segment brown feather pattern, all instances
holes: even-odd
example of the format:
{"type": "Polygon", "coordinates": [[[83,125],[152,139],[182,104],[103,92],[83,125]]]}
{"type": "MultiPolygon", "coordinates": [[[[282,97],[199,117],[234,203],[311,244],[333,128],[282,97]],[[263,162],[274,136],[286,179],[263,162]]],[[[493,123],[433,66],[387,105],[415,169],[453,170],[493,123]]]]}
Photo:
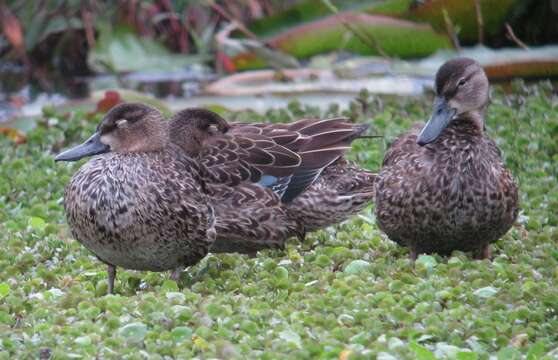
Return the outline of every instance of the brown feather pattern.
{"type": "Polygon", "coordinates": [[[448,255],[452,250],[479,251],[483,259],[490,256],[490,245],[501,237],[510,229],[518,214],[518,189],[510,173],[506,168],[496,145],[484,132],[484,113],[488,98],[488,81],[480,65],[470,59],[459,58],[449,61],[441,67],[436,77],[437,100],[433,117],[426,126],[431,126],[446,110],[451,112],[439,133],[423,146],[418,145],[419,127],[398,137],[391,146],[385,155],[383,166],[376,183],[376,216],[380,227],[394,242],[411,248],[411,257],[415,258],[418,253],[437,252],[448,255]]]}
{"type": "Polygon", "coordinates": [[[192,138],[201,140],[196,154],[191,153],[208,172],[208,186],[213,192],[212,196],[215,201],[218,237],[211,251],[218,252],[249,252],[271,247],[283,247],[285,237],[296,235],[300,237],[307,231],[311,231],[336,223],[361,210],[373,198],[375,175],[347,163],[342,157],[350,148],[351,142],[367,129],[367,125],[350,123],[346,118],[320,119],[305,119],[289,124],[264,124],[232,123],[227,126],[227,131],[208,131],[198,125],[202,123],[199,119],[192,123],[191,113],[186,109],[176,114],[170,121],[171,142],[188,149],[192,138]],[[278,219],[288,218],[288,226],[280,227],[278,219]],[[233,151],[234,155],[221,156],[223,151],[233,151]],[[268,184],[269,177],[276,181],[268,184]]]}

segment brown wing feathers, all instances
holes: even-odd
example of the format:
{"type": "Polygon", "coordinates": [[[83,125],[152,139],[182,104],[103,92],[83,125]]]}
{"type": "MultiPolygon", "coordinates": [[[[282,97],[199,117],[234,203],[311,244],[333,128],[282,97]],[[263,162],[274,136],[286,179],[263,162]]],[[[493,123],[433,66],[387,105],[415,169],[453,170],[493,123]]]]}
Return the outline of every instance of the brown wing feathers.
{"type": "Polygon", "coordinates": [[[171,141],[189,150],[190,154],[198,158],[215,181],[232,185],[245,181],[261,182],[263,186],[280,188],[284,201],[290,201],[310,186],[320,174],[322,170],[345,154],[351,148],[351,142],[365,131],[368,126],[363,124],[353,124],[343,117],[320,120],[305,119],[289,124],[256,124],[236,123],[228,124],[218,115],[207,110],[197,109],[191,111],[187,109],[177,113],[170,122],[171,141]],[[217,124],[220,131],[210,131],[210,124],[217,124]],[[195,141],[199,142],[196,147],[191,144],[195,141]]]}
{"type": "Polygon", "coordinates": [[[368,126],[363,124],[358,125],[350,123],[344,118],[332,118],[334,119],[316,120],[301,120],[289,126],[289,130],[295,129],[301,134],[310,137],[310,141],[304,144],[297,152],[302,157],[302,164],[294,173],[288,188],[282,198],[286,202],[290,201],[308,188],[319,176],[323,169],[330,165],[342,156],[350,149],[352,141],[366,130],[368,126]]]}

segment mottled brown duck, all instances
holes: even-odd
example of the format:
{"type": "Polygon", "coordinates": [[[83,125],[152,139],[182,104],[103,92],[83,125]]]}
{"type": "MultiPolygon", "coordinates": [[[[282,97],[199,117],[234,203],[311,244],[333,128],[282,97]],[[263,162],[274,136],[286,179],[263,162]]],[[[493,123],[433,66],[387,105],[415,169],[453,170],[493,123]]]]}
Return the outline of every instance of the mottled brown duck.
{"type": "Polygon", "coordinates": [[[207,254],[216,237],[217,228],[240,232],[248,247],[252,240],[281,247],[286,238],[296,232],[297,223],[290,221],[278,197],[255,184],[246,184],[232,188],[225,184],[206,185],[213,180],[210,172],[181,149],[169,142],[168,123],[157,110],[141,104],[132,103],[117,106],[104,117],[93,136],[84,143],[62,153],[56,157],[56,161],[75,161],[87,156],[98,155],[80,168],[66,186],[64,200],[68,223],[75,238],[108,265],[109,292],[113,292],[116,266],[130,269],[155,271],[176,270],[196,263],[207,254]],[[216,208],[223,217],[216,220],[216,208]]]}
{"type": "MultiPolygon", "coordinates": [[[[248,183],[257,184],[266,194],[273,193],[280,200],[289,217],[298,223],[297,235],[302,238],[304,233],[340,222],[364,208],[373,197],[375,175],[348,163],[342,156],[349,150],[354,139],[361,137],[367,126],[362,124],[351,124],[346,118],[318,119],[306,119],[288,124],[264,124],[228,123],[219,115],[205,109],[189,108],[174,115],[170,121],[170,140],[180,146],[191,156],[197,159],[211,175],[214,183],[235,185],[248,183]]],[[[227,211],[231,220],[221,227],[218,220],[218,237],[212,248],[212,252],[252,252],[270,246],[262,241],[248,244],[235,224],[238,220],[238,211],[233,208],[227,211]]],[[[265,208],[265,199],[249,198],[253,204],[265,208]]],[[[228,215],[220,215],[217,208],[218,219],[229,219],[228,215]]],[[[271,225],[270,232],[274,231],[275,226],[271,225]]],[[[262,226],[254,222],[253,227],[262,226]]]]}
{"type": "Polygon", "coordinates": [[[457,58],[447,62],[438,70],[435,81],[436,95],[431,118],[422,129],[418,128],[397,138],[386,153],[376,188],[376,216],[380,227],[392,241],[410,248],[413,261],[421,253],[436,253],[447,254],[454,250],[475,251],[480,258],[491,258],[490,245],[501,237],[510,229],[518,214],[518,197],[517,186],[502,160],[501,153],[492,139],[486,134],[484,116],[489,99],[489,82],[481,66],[473,60],[466,58],[457,58]]]}

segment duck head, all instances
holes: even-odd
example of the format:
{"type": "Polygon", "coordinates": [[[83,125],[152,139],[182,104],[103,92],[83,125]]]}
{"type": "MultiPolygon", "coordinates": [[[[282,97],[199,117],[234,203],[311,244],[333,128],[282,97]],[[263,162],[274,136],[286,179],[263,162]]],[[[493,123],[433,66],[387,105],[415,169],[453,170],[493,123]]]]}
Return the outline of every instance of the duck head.
{"type": "Polygon", "coordinates": [[[437,72],[435,81],[436,93],[431,117],[418,136],[417,143],[421,146],[431,143],[437,139],[450,122],[465,118],[474,121],[481,131],[484,127],[483,118],[484,111],[489,99],[489,83],[486,75],[480,64],[469,58],[456,58],[446,62],[437,72]]]}
{"type": "Polygon", "coordinates": [[[124,103],[116,106],[109,111],[102,120],[94,134],[83,143],[60,153],[55,157],[55,161],[76,161],[85,157],[110,152],[118,152],[125,153],[154,151],[162,148],[166,145],[168,138],[168,125],[163,116],[158,110],[140,103],[124,103]]]}
{"type": "Polygon", "coordinates": [[[200,108],[188,108],[178,112],[170,119],[169,124],[170,141],[179,146],[190,156],[196,156],[203,145],[204,141],[209,138],[218,134],[224,134],[229,130],[230,126],[220,115],[208,110],[200,108]]]}

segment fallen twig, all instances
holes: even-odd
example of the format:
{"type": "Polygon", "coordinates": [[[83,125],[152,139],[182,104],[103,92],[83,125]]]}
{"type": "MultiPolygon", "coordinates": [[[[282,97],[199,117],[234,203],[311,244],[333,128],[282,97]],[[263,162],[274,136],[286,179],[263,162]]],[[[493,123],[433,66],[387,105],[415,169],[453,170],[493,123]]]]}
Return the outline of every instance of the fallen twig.
{"type": "Polygon", "coordinates": [[[524,50],[529,50],[529,47],[516,36],[513,30],[509,24],[505,22],[505,26],[507,31],[508,38],[513,41],[521,48],[526,49],[524,50]]]}
{"type": "Polygon", "coordinates": [[[233,23],[236,23],[236,25],[239,31],[240,31],[249,38],[259,41],[259,40],[256,34],[255,34],[246,27],[240,20],[235,18],[231,15],[226,12],[222,7],[213,1],[210,1],[210,6],[220,15],[229,21],[233,23]]]}
{"type": "Polygon", "coordinates": [[[450,17],[446,9],[442,10],[446,28],[446,29],[451,40],[456,50],[460,51],[461,49],[460,43],[455,31],[455,29],[450,17]]]}
{"type": "Polygon", "coordinates": [[[478,41],[480,44],[484,44],[484,22],[482,14],[482,12],[480,4],[480,0],[473,0],[474,2],[476,13],[478,32],[478,41]]]}

